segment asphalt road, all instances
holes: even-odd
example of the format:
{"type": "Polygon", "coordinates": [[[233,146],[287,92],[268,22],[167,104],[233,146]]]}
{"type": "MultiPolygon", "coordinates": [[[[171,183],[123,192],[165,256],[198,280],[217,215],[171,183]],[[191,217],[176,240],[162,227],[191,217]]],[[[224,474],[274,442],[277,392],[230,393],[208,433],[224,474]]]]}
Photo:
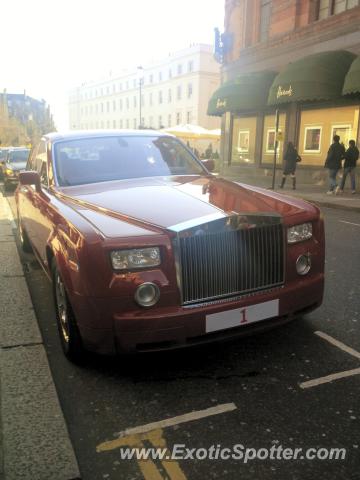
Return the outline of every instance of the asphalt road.
{"type": "MultiPolygon", "coordinates": [[[[327,242],[326,289],[323,306],[318,310],[279,329],[252,337],[204,348],[171,353],[114,359],[91,356],[85,366],[73,366],[62,354],[57,334],[50,285],[45,275],[31,255],[20,254],[41,330],[58,393],[78,460],[83,480],[147,479],[198,480],[217,478],[225,479],[300,480],[308,479],[347,480],[360,479],[360,375],[355,375],[307,388],[300,388],[303,382],[360,367],[360,354],[348,353],[313,332],[322,331],[360,353],[360,214],[348,211],[324,209],[327,242]],[[121,460],[118,448],[110,443],[110,450],[97,452],[97,445],[117,438],[117,433],[126,429],[233,402],[236,408],[229,411],[168,427],[141,441],[144,446],[158,445],[161,440],[170,448],[177,444],[183,444],[188,448],[231,447],[239,443],[248,448],[270,448],[276,446],[295,448],[346,448],[346,460],[253,460],[245,464],[240,460],[183,459],[169,464],[155,460],[152,466],[133,460],[121,460]]],[[[8,195],[9,203],[14,207],[13,196],[8,195]]],[[[129,436],[127,442],[134,441],[134,436],[129,436]]]]}

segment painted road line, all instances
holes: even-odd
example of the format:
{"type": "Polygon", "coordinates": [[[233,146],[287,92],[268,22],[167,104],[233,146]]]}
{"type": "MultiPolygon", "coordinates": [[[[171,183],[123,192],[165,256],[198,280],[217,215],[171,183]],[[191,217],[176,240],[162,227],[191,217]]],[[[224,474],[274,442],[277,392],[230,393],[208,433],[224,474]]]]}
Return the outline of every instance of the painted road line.
{"type": "Polygon", "coordinates": [[[309,388],[323,384],[332,382],[332,381],[360,374],[360,368],[356,368],[351,370],[340,372],[326,376],[304,382],[299,384],[300,388],[304,389],[309,388]]]}
{"type": "Polygon", "coordinates": [[[121,439],[130,435],[142,434],[156,429],[160,429],[181,424],[224,413],[238,409],[234,403],[226,403],[228,404],[223,404],[203,410],[191,412],[186,414],[151,423],[148,424],[127,429],[118,433],[118,438],[114,440],[101,443],[96,448],[97,452],[112,450],[123,444],[121,439]]]}
{"type": "Polygon", "coordinates": [[[325,333],[320,331],[319,331],[314,332],[314,333],[330,343],[335,346],[349,354],[359,359],[360,359],[360,352],[359,352],[339,341],[329,335],[325,333]]]}
{"type": "Polygon", "coordinates": [[[360,224],[355,223],[346,221],[342,221],[340,220],[339,222],[351,225],[358,226],[360,227],[360,224]]]}

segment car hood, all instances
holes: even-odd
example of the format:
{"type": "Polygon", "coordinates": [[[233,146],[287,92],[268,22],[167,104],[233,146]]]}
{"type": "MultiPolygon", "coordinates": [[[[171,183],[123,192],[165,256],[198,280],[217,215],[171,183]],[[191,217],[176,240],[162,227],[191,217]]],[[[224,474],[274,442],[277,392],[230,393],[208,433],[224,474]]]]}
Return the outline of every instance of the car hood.
{"type": "MultiPolygon", "coordinates": [[[[152,227],[169,230],[180,230],[182,226],[186,227],[188,223],[202,223],[234,213],[276,213],[286,217],[302,213],[314,207],[300,200],[287,198],[281,195],[259,188],[214,177],[185,176],[187,177],[163,177],[134,179],[60,188],[56,189],[64,202],[69,204],[90,221],[97,224],[94,212],[101,216],[102,220],[97,227],[102,231],[103,219],[104,215],[118,218],[143,227],[152,227]]],[[[105,236],[117,236],[116,232],[111,233],[107,231],[105,236]]]]}

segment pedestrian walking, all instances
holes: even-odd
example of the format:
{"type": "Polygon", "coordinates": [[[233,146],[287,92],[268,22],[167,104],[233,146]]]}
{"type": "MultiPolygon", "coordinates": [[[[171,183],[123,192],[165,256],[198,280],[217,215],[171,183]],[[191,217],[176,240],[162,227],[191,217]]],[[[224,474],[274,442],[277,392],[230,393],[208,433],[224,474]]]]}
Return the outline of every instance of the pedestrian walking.
{"type": "Polygon", "coordinates": [[[295,191],[296,187],[296,175],[295,175],[297,163],[301,162],[301,158],[298,153],[292,142],[288,142],[286,151],[284,157],[284,167],[282,180],[279,186],[280,188],[284,188],[287,176],[290,175],[292,180],[292,187],[295,191]]]}
{"type": "Polygon", "coordinates": [[[351,193],[354,194],[356,193],[355,175],[356,163],[359,157],[359,151],[356,145],[354,140],[349,140],[349,147],[346,151],[344,155],[345,160],[344,163],[344,170],[343,175],[340,186],[337,190],[335,194],[339,194],[343,193],[344,188],[346,180],[348,174],[350,175],[351,185],[351,193]]]}
{"type": "Polygon", "coordinates": [[[334,194],[337,187],[336,177],[338,172],[341,168],[341,162],[344,157],[345,152],[345,148],[343,144],[340,144],[340,137],[334,134],[333,141],[328,151],[324,167],[329,170],[329,189],[326,193],[330,195],[334,194]]]}

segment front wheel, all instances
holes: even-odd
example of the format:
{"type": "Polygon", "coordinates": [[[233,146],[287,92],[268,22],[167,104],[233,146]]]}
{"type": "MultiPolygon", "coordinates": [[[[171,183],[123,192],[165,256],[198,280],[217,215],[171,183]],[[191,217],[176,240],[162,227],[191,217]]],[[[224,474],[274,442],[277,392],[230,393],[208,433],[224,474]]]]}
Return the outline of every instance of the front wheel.
{"type": "Polygon", "coordinates": [[[75,363],[80,363],[83,359],[84,355],[84,351],[79,330],[77,326],[75,317],[70,304],[62,278],[58,270],[55,260],[53,260],[52,265],[53,289],[54,301],[56,312],[57,325],[63,351],[66,357],[71,361],[75,363]]]}

